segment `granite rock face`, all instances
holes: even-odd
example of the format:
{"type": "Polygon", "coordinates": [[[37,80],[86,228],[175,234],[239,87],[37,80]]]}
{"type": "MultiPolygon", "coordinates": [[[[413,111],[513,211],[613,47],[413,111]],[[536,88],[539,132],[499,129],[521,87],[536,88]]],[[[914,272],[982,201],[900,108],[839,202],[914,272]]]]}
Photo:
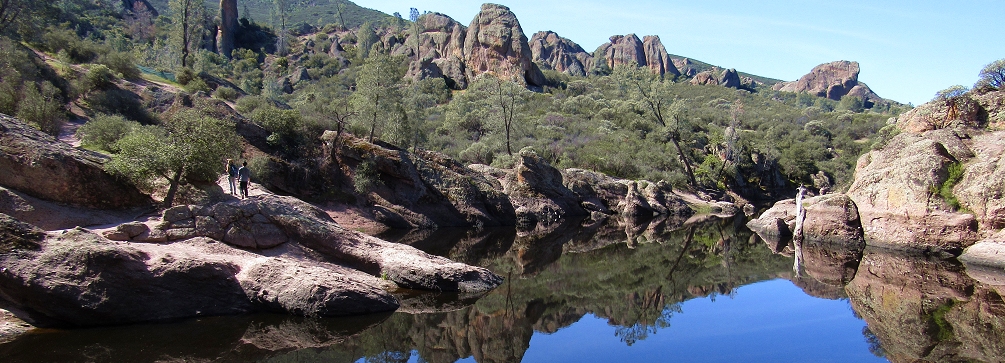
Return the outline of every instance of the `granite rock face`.
{"type": "Polygon", "coordinates": [[[950,165],[959,161],[943,143],[918,135],[903,133],[895,137],[882,149],[872,151],[860,157],[856,168],[855,179],[847,193],[857,204],[866,236],[871,244],[900,249],[919,249],[948,252],[957,255],[965,248],[977,240],[977,221],[973,215],[953,212],[938,195],[932,192],[946,181],[950,165]]]}
{"type": "Polygon", "coordinates": [[[484,73],[490,73],[500,78],[531,86],[542,86],[546,83],[543,75],[532,59],[532,54],[527,38],[514,14],[505,6],[494,4],[483,4],[479,13],[469,25],[464,41],[463,51],[467,78],[471,80],[484,73]]]}
{"type": "Polygon", "coordinates": [[[0,185],[44,200],[99,209],[118,209],[152,205],[151,199],[139,191],[133,184],[109,174],[102,167],[109,159],[101,154],[74,148],[14,118],[0,114],[0,171],[0,185]]]}

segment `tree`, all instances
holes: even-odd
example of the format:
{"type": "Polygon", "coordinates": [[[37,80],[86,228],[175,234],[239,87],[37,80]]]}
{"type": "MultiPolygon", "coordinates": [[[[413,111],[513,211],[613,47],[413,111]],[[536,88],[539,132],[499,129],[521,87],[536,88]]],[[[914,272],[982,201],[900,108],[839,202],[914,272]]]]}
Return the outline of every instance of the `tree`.
{"type": "Polygon", "coordinates": [[[282,55],[286,55],[288,51],[288,42],[287,37],[288,33],[287,28],[287,22],[291,4],[289,0],[273,0],[273,14],[274,26],[278,28],[276,44],[277,54],[282,55]]]}
{"type": "Polygon", "coordinates": [[[28,0],[0,0],[0,33],[7,33],[10,29],[15,28],[19,24],[30,23],[35,16],[51,5],[48,1],[28,0]]]}
{"type": "Polygon", "coordinates": [[[420,41],[419,36],[420,32],[418,20],[419,20],[419,12],[417,8],[410,8],[410,15],[409,19],[413,24],[415,43],[415,61],[418,61],[420,58],[419,51],[420,41]]]}
{"type": "Polygon", "coordinates": [[[662,128],[665,141],[672,143],[684,168],[690,186],[697,189],[698,185],[690,158],[681,145],[682,141],[691,127],[690,123],[684,114],[685,107],[682,101],[674,99],[668,88],[668,84],[646,69],[635,67],[618,67],[613,74],[630,99],[638,104],[644,116],[662,128]]]}
{"type": "MultiPolygon", "coordinates": [[[[979,74],[979,78],[978,85],[986,85],[1001,90],[1005,84],[1005,58],[1003,58],[988,64],[983,68],[979,74]]],[[[974,87],[978,89],[978,86],[974,87]]]]}
{"type": "Polygon", "coordinates": [[[181,63],[182,67],[190,67],[192,64],[188,59],[191,54],[200,47],[205,27],[203,21],[206,12],[204,2],[199,0],[171,0],[169,4],[174,20],[170,37],[174,46],[181,55],[181,63]]]}
{"type": "Polygon", "coordinates": [[[222,170],[224,159],[235,154],[239,146],[234,126],[220,120],[204,116],[195,111],[182,111],[177,113],[163,126],[145,126],[136,129],[115,143],[119,151],[106,166],[113,173],[125,176],[140,185],[148,185],[155,180],[166,179],[170,184],[164,200],[164,205],[168,207],[172,205],[176,193],[182,180],[213,180],[222,170]]]}
{"type": "Polygon", "coordinates": [[[381,54],[376,54],[366,59],[358,74],[357,89],[351,100],[357,115],[355,119],[357,124],[364,125],[369,128],[369,141],[373,143],[377,130],[378,123],[387,123],[389,136],[400,136],[403,126],[404,117],[401,108],[402,96],[397,84],[405,74],[399,58],[381,54]]]}
{"type": "Polygon", "coordinates": [[[495,77],[492,82],[494,86],[492,91],[493,103],[495,107],[504,131],[506,150],[508,155],[512,156],[511,140],[515,122],[518,116],[517,109],[525,105],[528,91],[523,87],[515,83],[503,80],[495,77]]]}
{"type": "MultiPolygon", "coordinates": [[[[969,90],[964,86],[960,85],[954,85],[942,90],[938,91],[933,99],[933,102],[943,103],[947,107],[947,111],[945,123],[947,123],[958,118],[961,107],[966,107],[967,103],[964,98],[966,94],[969,90]]],[[[940,128],[945,126],[944,124],[940,128]]]]}

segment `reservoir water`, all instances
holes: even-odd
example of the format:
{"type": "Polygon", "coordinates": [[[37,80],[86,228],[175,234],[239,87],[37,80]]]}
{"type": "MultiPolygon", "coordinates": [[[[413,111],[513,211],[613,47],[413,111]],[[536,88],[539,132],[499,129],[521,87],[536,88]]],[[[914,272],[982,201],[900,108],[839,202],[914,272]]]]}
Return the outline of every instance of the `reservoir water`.
{"type": "Polygon", "coordinates": [[[0,345],[0,358],[5,362],[467,362],[622,362],[627,361],[738,362],[908,362],[1005,361],[1005,304],[987,272],[969,271],[956,261],[870,249],[855,252],[829,245],[804,245],[805,265],[795,274],[790,249],[766,244],[744,228],[741,220],[714,220],[697,225],[676,228],[655,222],[626,226],[616,221],[582,226],[579,222],[533,233],[504,229],[475,231],[451,230],[381,236],[466,263],[487,267],[507,279],[502,286],[483,296],[407,291],[395,292],[403,307],[393,314],[324,319],[271,315],[208,317],[165,323],[67,330],[41,329],[0,345]]]}

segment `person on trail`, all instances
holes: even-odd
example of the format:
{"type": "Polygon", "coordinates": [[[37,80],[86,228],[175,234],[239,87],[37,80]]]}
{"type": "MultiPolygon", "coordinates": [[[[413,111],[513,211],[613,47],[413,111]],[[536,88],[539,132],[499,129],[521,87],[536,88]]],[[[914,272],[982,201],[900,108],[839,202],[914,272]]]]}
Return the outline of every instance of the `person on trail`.
{"type": "Polygon", "coordinates": [[[237,188],[236,184],[238,176],[238,168],[231,158],[226,160],[227,164],[226,167],[227,171],[230,189],[230,195],[237,195],[237,188]]]}
{"type": "Polygon", "coordinates": [[[239,178],[241,195],[242,195],[242,199],[248,197],[248,184],[250,180],[250,169],[247,168],[247,163],[246,161],[242,163],[242,166],[238,170],[238,174],[239,178]]]}

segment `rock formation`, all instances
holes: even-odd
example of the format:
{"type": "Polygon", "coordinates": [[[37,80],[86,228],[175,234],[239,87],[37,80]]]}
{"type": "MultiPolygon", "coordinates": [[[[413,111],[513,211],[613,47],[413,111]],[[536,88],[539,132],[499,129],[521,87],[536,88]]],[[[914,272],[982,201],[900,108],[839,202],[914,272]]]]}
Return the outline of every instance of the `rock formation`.
{"type": "Polygon", "coordinates": [[[655,35],[648,35],[643,38],[643,44],[646,61],[646,65],[656,74],[663,75],[680,76],[680,72],[673,63],[659,37],[655,35]]]}
{"type": "Polygon", "coordinates": [[[715,71],[711,70],[707,70],[696,74],[690,81],[690,84],[695,85],[719,85],[719,77],[715,76],[715,71]]]}
{"type": "Polygon", "coordinates": [[[577,44],[568,39],[561,37],[556,33],[551,31],[541,31],[534,34],[529,42],[534,62],[546,69],[551,69],[574,76],[586,76],[593,67],[593,57],[577,44]]]}
{"type": "Polygon", "coordinates": [[[416,42],[408,40],[415,37],[414,32],[407,32],[406,39],[391,53],[405,55],[418,60],[413,60],[406,76],[416,79],[421,79],[433,77],[443,77],[452,89],[465,89],[468,83],[464,65],[464,45],[467,31],[463,25],[448,16],[438,13],[429,13],[421,16],[418,21],[419,31],[418,40],[418,53],[416,57],[414,46],[405,46],[416,42]]]}
{"type": "Polygon", "coordinates": [[[472,81],[478,75],[489,73],[504,79],[531,86],[543,86],[546,82],[540,70],[532,60],[532,56],[528,41],[515,15],[505,6],[494,4],[483,4],[479,13],[469,26],[464,41],[463,51],[467,78],[472,81]]]}
{"type": "Polygon", "coordinates": [[[30,320],[46,323],[88,325],[148,321],[191,316],[230,314],[258,311],[274,311],[313,316],[350,315],[394,310],[399,304],[385,291],[387,280],[405,288],[443,291],[484,292],[502,283],[500,277],[486,270],[427,254],[408,246],[386,242],[341,228],[323,211],[293,198],[266,195],[229,203],[219,203],[206,206],[179,206],[164,211],[162,221],[152,228],[137,222],[123,224],[104,234],[115,239],[149,242],[115,242],[83,229],[52,236],[4,215],[0,215],[0,261],[5,268],[0,277],[0,296],[31,313],[30,320]],[[228,245],[256,250],[273,249],[268,255],[239,250],[228,245]],[[303,257],[318,254],[336,265],[303,257]]]}
{"type": "Polygon", "coordinates": [[[602,45],[593,53],[598,56],[602,55],[604,59],[594,60],[598,62],[604,62],[611,69],[623,65],[648,68],[656,74],[676,76],[680,73],[669,56],[658,36],[645,36],[644,41],[639,39],[635,34],[611,36],[609,42],[602,45]]]}
{"type": "Polygon", "coordinates": [[[976,241],[977,223],[973,215],[951,212],[941,199],[932,193],[947,179],[949,166],[959,161],[962,154],[953,155],[951,151],[944,143],[919,135],[904,133],[895,137],[882,149],[872,151],[860,157],[856,168],[855,179],[847,193],[858,206],[866,235],[870,243],[894,248],[909,249],[925,249],[948,252],[957,255],[966,247],[976,241]]]}
{"type": "Polygon", "coordinates": [[[634,34],[611,36],[608,43],[603,44],[593,53],[598,56],[603,55],[604,59],[599,61],[603,61],[611,69],[624,65],[636,67],[647,67],[645,49],[641,40],[634,34]]]}
{"type": "Polygon", "coordinates": [[[0,171],[0,186],[16,190],[41,199],[99,209],[117,209],[151,205],[151,199],[138,191],[134,185],[107,173],[102,166],[109,159],[101,154],[74,148],[16,119],[0,114],[0,171]]]}
{"type": "Polygon", "coordinates": [[[860,97],[866,101],[881,100],[868,87],[857,81],[860,70],[858,62],[840,61],[819,65],[795,82],[781,82],[775,85],[772,89],[788,92],[806,92],[819,97],[824,97],[834,100],[839,100],[844,96],[850,94],[860,97]]]}
{"type": "MultiPolygon", "coordinates": [[[[813,197],[803,200],[803,206],[806,210],[806,215],[802,226],[805,239],[810,241],[855,247],[860,250],[866,246],[861,222],[856,205],[848,196],[838,193],[821,196],[813,197]]],[[[746,226],[756,233],[771,245],[785,246],[792,237],[796,208],[794,199],[787,199],[776,203],[759,217],[748,222],[746,226]]],[[[772,248],[777,251],[783,247],[772,248]]]]}
{"type": "Polygon", "coordinates": [[[741,85],[741,80],[736,70],[734,69],[728,69],[723,72],[718,81],[718,84],[724,87],[731,88],[740,88],[742,84],[741,85]]]}
{"type": "Polygon", "coordinates": [[[236,33],[238,29],[238,15],[237,0],[220,0],[220,22],[219,31],[217,37],[217,45],[219,53],[228,58],[231,58],[231,53],[235,48],[236,33]]]}

